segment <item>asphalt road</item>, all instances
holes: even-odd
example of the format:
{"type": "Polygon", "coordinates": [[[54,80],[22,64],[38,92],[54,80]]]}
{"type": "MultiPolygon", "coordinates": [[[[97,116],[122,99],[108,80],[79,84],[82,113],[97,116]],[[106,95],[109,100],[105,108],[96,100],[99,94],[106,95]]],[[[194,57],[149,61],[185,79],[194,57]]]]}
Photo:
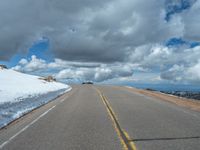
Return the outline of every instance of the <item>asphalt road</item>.
{"type": "Polygon", "coordinates": [[[138,94],[124,87],[84,85],[78,85],[73,87],[72,91],[60,97],[44,106],[39,108],[19,119],[0,131],[0,149],[9,150],[77,150],[107,150],[129,149],[148,150],[200,150],[200,113],[164,101],[138,94]]]}

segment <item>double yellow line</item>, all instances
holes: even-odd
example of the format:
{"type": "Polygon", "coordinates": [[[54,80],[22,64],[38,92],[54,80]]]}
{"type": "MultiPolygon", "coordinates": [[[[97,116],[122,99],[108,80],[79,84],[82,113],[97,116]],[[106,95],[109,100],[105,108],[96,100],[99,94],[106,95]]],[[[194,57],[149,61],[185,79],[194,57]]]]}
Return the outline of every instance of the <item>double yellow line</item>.
{"type": "Polygon", "coordinates": [[[96,88],[95,88],[99,95],[100,95],[101,99],[103,102],[111,119],[115,130],[119,138],[124,150],[136,150],[136,147],[134,143],[131,139],[127,132],[123,129],[121,127],[118,120],[116,115],[107,99],[102,93],[101,91],[96,88]]]}

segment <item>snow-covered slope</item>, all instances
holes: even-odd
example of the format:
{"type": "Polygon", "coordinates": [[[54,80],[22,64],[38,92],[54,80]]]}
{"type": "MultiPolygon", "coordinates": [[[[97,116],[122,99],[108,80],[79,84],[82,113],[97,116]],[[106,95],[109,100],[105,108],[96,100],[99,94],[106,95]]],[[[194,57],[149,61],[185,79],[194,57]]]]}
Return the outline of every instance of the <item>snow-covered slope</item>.
{"type": "Polygon", "coordinates": [[[65,84],[60,83],[56,82],[49,82],[39,79],[41,77],[30,75],[25,74],[8,69],[0,69],[0,127],[4,126],[5,125],[14,119],[15,119],[27,112],[43,104],[48,102],[56,97],[61,94],[70,90],[72,88],[71,87],[65,84]]]}

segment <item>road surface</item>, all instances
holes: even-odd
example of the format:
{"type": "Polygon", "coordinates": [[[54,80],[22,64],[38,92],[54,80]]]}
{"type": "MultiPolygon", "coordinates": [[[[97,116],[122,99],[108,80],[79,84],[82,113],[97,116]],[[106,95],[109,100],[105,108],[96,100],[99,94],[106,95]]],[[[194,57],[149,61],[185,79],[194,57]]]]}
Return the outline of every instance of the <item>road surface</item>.
{"type": "Polygon", "coordinates": [[[71,92],[67,93],[46,105],[39,108],[12,123],[8,126],[0,131],[0,149],[7,150],[56,150],[54,149],[63,150],[122,150],[120,149],[134,150],[196,150],[200,149],[200,113],[157,99],[149,97],[136,93],[125,87],[110,86],[76,85],[71,92]]]}

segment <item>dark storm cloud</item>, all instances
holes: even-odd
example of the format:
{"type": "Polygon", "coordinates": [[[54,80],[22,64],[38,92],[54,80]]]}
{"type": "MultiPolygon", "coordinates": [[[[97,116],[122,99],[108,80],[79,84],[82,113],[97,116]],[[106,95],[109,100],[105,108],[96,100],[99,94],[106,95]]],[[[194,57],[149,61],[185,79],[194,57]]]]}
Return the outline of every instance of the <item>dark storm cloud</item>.
{"type": "MultiPolygon", "coordinates": [[[[81,16],[84,11],[88,9],[93,10],[97,10],[103,7],[105,2],[104,0],[100,1],[87,0],[81,1],[83,0],[61,0],[63,1],[55,0],[38,0],[34,1],[30,0],[21,0],[17,1],[7,0],[2,0],[0,3],[0,49],[1,53],[0,59],[3,60],[10,58],[14,54],[23,50],[27,50],[31,45],[35,41],[42,36],[46,36],[50,38],[54,48],[57,50],[59,47],[57,41],[61,42],[65,42],[65,39],[62,39],[63,34],[67,34],[67,30],[75,27],[79,24],[81,24],[82,20],[88,16],[81,16]]],[[[76,41],[76,45],[78,45],[78,41],[76,41]]],[[[62,49],[66,49],[63,46],[62,49]]]]}
{"type": "MultiPolygon", "coordinates": [[[[131,76],[133,72],[132,66],[137,66],[141,69],[147,70],[160,69],[162,73],[161,78],[169,80],[173,78],[167,75],[172,72],[179,71],[178,67],[173,68],[174,65],[180,66],[187,71],[189,75],[193,75],[194,81],[199,80],[199,73],[196,77],[194,69],[199,67],[199,47],[195,48],[179,47],[181,48],[168,48],[163,43],[169,39],[176,37],[192,41],[200,41],[200,32],[199,28],[200,24],[200,1],[190,0],[192,4],[183,11],[170,15],[170,19],[166,21],[167,10],[166,9],[166,0],[99,0],[15,0],[1,0],[0,5],[0,60],[7,60],[17,53],[25,53],[33,43],[42,37],[49,38],[50,50],[55,58],[54,62],[46,62],[34,56],[29,60],[21,61],[26,64],[20,64],[14,69],[19,70],[34,71],[40,69],[51,68],[56,66],[61,68],[56,76],[60,78],[69,78],[74,73],[77,78],[87,79],[91,78],[97,81],[102,81],[114,78],[131,76]],[[69,64],[70,60],[72,62],[79,62],[69,64]],[[59,67],[64,65],[65,68],[59,67]]],[[[176,4],[180,4],[181,0],[176,0],[176,4]]],[[[175,1],[169,1],[171,4],[175,1]]]]}
{"type": "Polygon", "coordinates": [[[100,1],[94,0],[38,0],[34,1],[30,0],[20,0],[16,1],[8,0],[2,0],[0,7],[0,51],[7,51],[7,53],[2,53],[1,59],[6,59],[8,58],[17,52],[24,50],[31,46],[32,43],[43,36],[48,37],[50,41],[50,47],[55,56],[66,60],[70,60],[100,62],[109,62],[122,61],[126,60],[127,52],[136,47],[143,44],[162,41],[172,36],[178,36],[182,34],[181,30],[174,30],[174,29],[178,23],[173,21],[166,23],[164,19],[164,1],[160,1],[152,0],[148,1],[142,0],[104,0],[100,1]]]}
{"type": "Polygon", "coordinates": [[[172,36],[176,36],[182,34],[182,30],[171,30],[171,28],[175,28],[178,23],[170,22],[172,23],[166,23],[164,19],[163,7],[164,3],[153,0],[149,2],[136,0],[134,1],[129,0],[125,1],[120,0],[116,0],[111,2],[106,2],[104,6],[100,9],[96,9],[96,10],[89,8],[83,12],[83,15],[79,14],[78,19],[76,19],[76,23],[72,25],[74,30],[72,32],[69,28],[64,32],[61,31],[59,34],[53,32],[48,35],[52,41],[52,48],[55,53],[57,57],[64,59],[71,60],[90,61],[105,62],[126,61],[127,56],[128,52],[133,50],[137,46],[148,43],[160,42],[172,36]]]}

